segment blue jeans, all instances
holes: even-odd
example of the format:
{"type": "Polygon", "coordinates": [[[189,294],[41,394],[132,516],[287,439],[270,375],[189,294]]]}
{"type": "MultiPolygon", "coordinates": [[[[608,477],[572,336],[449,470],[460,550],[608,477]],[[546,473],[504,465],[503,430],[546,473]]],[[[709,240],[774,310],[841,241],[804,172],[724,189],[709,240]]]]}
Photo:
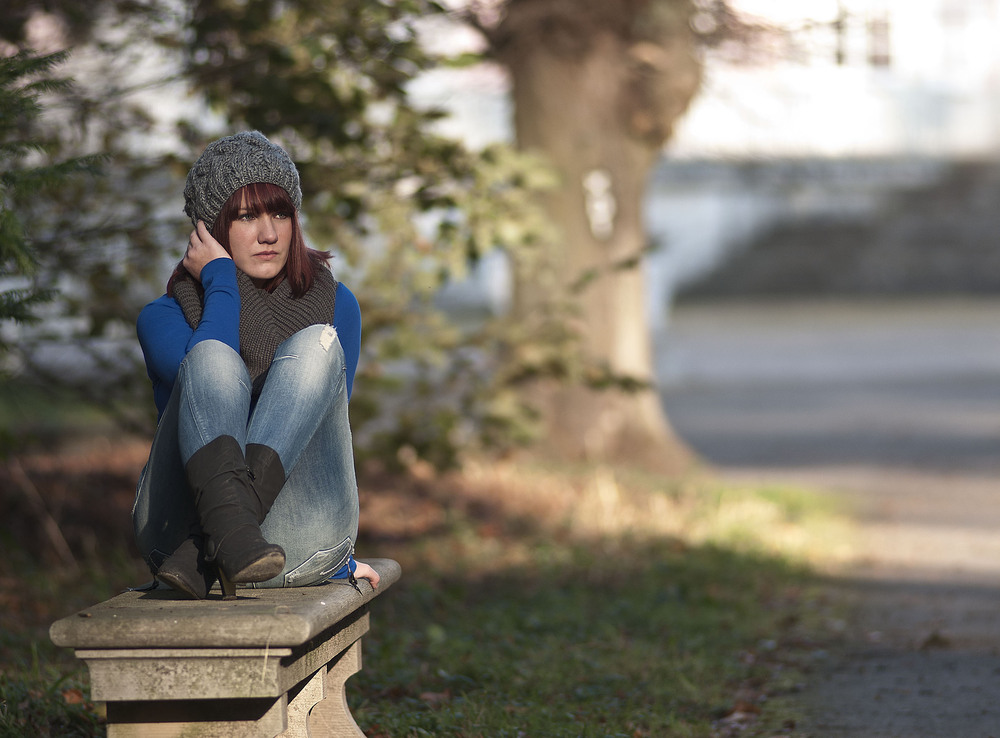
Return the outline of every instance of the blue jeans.
{"type": "Polygon", "coordinates": [[[248,443],[267,445],[277,452],[286,473],[286,482],[261,527],[264,538],[285,548],[286,566],[281,575],[253,587],[305,586],[323,581],[347,563],[357,537],[359,510],[343,351],[333,326],[313,325],[291,336],[278,347],[258,399],[252,401],[250,376],[240,355],[222,342],[210,340],[197,343],[184,358],[169,401],[159,421],[148,460],[138,482],[133,521],[138,547],[154,574],[162,563],[198,526],[197,515],[184,473],[185,462],[202,446],[222,435],[234,436],[244,449],[248,443]]]}

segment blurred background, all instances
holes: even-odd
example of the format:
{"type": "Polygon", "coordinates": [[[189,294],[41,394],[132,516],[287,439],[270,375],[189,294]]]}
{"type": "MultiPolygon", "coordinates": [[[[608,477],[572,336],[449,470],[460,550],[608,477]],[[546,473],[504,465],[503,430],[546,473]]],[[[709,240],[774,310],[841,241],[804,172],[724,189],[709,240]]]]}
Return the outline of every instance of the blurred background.
{"type": "Polygon", "coordinates": [[[987,329],[1000,272],[995,242],[998,54],[989,40],[1000,21],[995,3],[973,0],[655,3],[598,8],[491,1],[401,4],[390,11],[355,2],[330,11],[320,2],[230,9],[225,3],[105,5],[95,14],[22,0],[4,18],[7,49],[74,50],[56,69],[73,91],[46,90],[35,127],[37,152],[17,165],[71,161],[104,169],[69,180],[47,200],[11,192],[11,210],[34,245],[34,276],[5,268],[7,290],[56,287],[59,296],[39,307],[40,322],[4,321],[4,360],[15,377],[68,387],[106,408],[115,400],[125,427],[149,430],[150,414],[139,410],[145,382],[131,336],[137,308],[157,294],[184,241],[177,184],[204,141],[235,127],[257,127],[293,149],[312,197],[303,209],[313,244],[338,254],[338,275],[358,286],[373,329],[367,332],[357,423],[361,445],[385,456],[406,445],[440,466],[467,449],[565,437],[570,455],[611,458],[629,434],[661,447],[670,434],[651,397],[618,404],[590,397],[584,423],[568,411],[581,403],[536,394],[530,408],[519,381],[555,375],[587,387],[654,381],[664,392],[671,422],[695,449],[720,462],[738,443],[709,451],[676,388],[694,380],[872,379],[945,373],[979,387],[998,364],[987,329]],[[426,306],[465,326],[456,340],[407,308],[430,297],[426,306]],[[714,338],[690,321],[721,321],[734,309],[741,315],[740,336],[714,338]],[[585,331],[576,333],[557,293],[578,301],[585,331]],[[612,51],[587,49],[604,30],[617,40],[612,51]],[[386,283],[403,279],[407,295],[386,296],[386,283]],[[435,429],[416,430],[419,414],[439,417],[435,429]],[[498,359],[505,340],[527,348],[498,359]],[[581,424],[611,429],[578,439],[581,424]],[[732,305],[768,303],[755,314],[732,305]],[[412,401],[418,410],[403,418],[397,410],[412,401]]]}
{"type": "Polygon", "coordinates": [[[720,64],[667,149],[677,166],[660,168],[651,191],[704,217],[684,219],[691,230],[671,231],[670,206],[650,209],[651,229],[677,248],[651,260],[677,280],[663,289],[679,298],[681,320],[659,354],[662,373],[678,391],[668,403],[674,422],[712,457],[730,464],[847,464],[995,473],[1000,442],[996,383],[1000,364],[995,331],[997,312],[997,56],[988,40],[1000,19],[995,4],[967,2],[766,3],[775,22],[800,25],[809,41],[800,55],[764,70],[720,64]],[[682,392],[700,379],[724,387],[709,399],[703,387],[682,392]],[[749,310],[719,308],[733,299],[756,304],[749,310]],[[733,387],[756,380],[754,391],[740,395],[733,387]],[[692,415],[706,399],[710,417],[692,415]]]}
{"type": "MultiPolygon", "coordinates": [[[[1000,267],[998,244],[1000,55],[991,41],[1000,23],[997,3],[956,0],[768,2],[746,1],[730,5],[769,30],[749,43],[730,39],[707,50],[701,86],[652,169],[642,204],[650,248],[645,263],[647,313],[655,343],[655,365],[670,419],[683,438],[713,462],[731,465],[873,464],[996,471],[1000,446],[997,395],[1000,349],[996,337],[1000,267]]],[[[475,145],[512,138],[509,79],[500,68],[483,66],[470,70],[433,72],[415,83],[414,91],[450,109],[449,130],[475,145]]],[[[490,294],[497,281],[483,274],[468,295],[490,294]]],[[[694,20],[709,32],[719,20],[707,14],[694,20]]]]}
{"type": "MultiPolygon", "coordinates": [[[[768,695],[791,693],[788,673],[825,657],[829,600],[810,597],[800,567],[840,564],[845,543],[806,529],[833,498],[860,504],[886,544],[852,559],[996,576],[994,484],[1000,465],[1000,45],[1000,0],[198,0],[6,0],[0,16],[0,532],[3,627],[0,666],[24,681],[0,681],[0,697],[25,707],[43,699],[41,724],[80,700],[55,689],[73,668],[41,644],[50,619],[148,577],[136,558],[128,519],[136,480],[156,419],[133,325],[141,306],[160,295],[188,237],[181,193],[187,169],[210,140],[235,130],[257,128],[289,150],[302,174],[307,242],[334,254],[333,272],[359,296],[364,318],[363,354],[351,410],[362,489],[362,543],[422,574],[399,588],[395,627],[373,646],[389,675],[364,682],[366,729],[405,736],[417,721],[431,734],[481,734],[480,711],[517,734],[553,735],[609,720],[629,735],[729,735],[758,718],[768,695]],[[579,642],[637,654],[620,664],[615,654],[564,659],[568,632],[579,642]],[[539,662],[529,668],[499,649],[528,638],[539,662]],[[898,536],[902,519],[919,525],[912,537],[898,536]],[[538,681],[554,663],[572,671],[538,681]],[[583,683],[591,671],[619,681],[583,683]],[[644,586],[622,581],[620,562],[644,586]]],[[[99,716],[85,704],[86,736],[99,716]]]]}

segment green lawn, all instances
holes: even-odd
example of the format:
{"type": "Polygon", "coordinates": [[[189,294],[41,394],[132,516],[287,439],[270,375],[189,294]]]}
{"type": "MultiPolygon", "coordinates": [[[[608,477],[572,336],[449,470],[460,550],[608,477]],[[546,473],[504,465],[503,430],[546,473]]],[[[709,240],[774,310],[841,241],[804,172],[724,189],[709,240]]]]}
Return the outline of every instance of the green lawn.
{"type": "MultiPolygon", "coordinates": [[[[804,490],[734,487],[701,475],[670,481],[610,468],[549,468],[479,462],[456,474],[439,476],[418,468],[410,478],[363,474],[361,556],[389,556],[402,562],[403,578],[372,605],[372,633],[364,639],[364,670],[347,684],[353,713],[367,736],[555,737],[560,736],[791,736],[798,716],[795,696],[826,644],[829,609],[815,575],[847,541],[845,525],[827,497],[804,490]]],[[[40,533],[38,514],[7,477],[1,478],[4,556],[0,564],[0,736],[103,736],[99,706],[87,702],[86,672],[71,654],[48,643],[47,626],[54,620],[149,578],[128,542],[128,506],[142,452],[111,442],[94,450],[19,459],[77,557],[75,573],[53,556],[40,533]]]]}
{"type": "Polygon", "coordinates": [[[433,534],[407,537],[388,552],[404,562],[404,577],[373,609],[373,633],[364,641],[366,669],[350,683],[353,713],[368,736],[668,736],[793,735],[798,716],[795,698],[815,660],[823,656],[830,612],[814,573],[848,542],[847,528],[830,498],[793,488],[731,488],[708,479],[669,482],[605,469],[496,471],[483,467],[454,484],[426,485],[424,502],[445,509],[438,519],[423,523],[433,534]]]}

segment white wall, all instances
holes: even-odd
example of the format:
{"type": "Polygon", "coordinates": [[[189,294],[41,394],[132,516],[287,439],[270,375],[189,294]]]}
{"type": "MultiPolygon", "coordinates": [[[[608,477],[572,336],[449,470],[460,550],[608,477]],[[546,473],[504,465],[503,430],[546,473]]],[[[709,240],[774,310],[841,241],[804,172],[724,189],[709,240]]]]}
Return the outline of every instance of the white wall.
{"type": "MultiPolygon", "coordinates": [[[[648,231],[660,248],[647,260],[649,313],[655,327],[661,326],[676,286],[701,276],[747,239],[780,220],[832,208],[850,216],[851,208],[875,207],[882,196],[896,188],[929,183],[942,171],[941,159],[1000,156],[1000,0],[731,0],[737,8],[790,32],[751,64],[728,61],[723,53],[707,54],[705,87],[680,123],[648,190],[645,205],[648,231]],[[871,63],[871,22],[887,21],[888,65],[871,63]],[[678,165],[695,166],[705,160],[712,171],[689,177],[671,175],[678,165]],[[786,177],[796,161],[845,162],[835,175],[829,165],[801,169],[786,177]],[[735,174],[748,161],[770,171],[754,177],[735,174]],[[846,10],[840,62],[834,21],[846,10]],[[732,162],[734,175],[727,176],[710,162],[732,162]],[[863,165],[866,158],[888,160],[883,168],[863,165]]],[[[451,110],[453,116],[441,125],[474,146],[511,138],[508,88],[501,69],[485,65],[472,69],[439,71],[415,81],[412,89],[423,99],[451,110]]],[[[478,294],[492,278],[487,268],[455,294],[478,294]]]]}
{"type": "Polygon", "coordinates": [[[734,63],[717,53],[707,55],[705,88],[679,126],[667,152],[672,156],[690,158],[793,156],[988,156],[1000,151],[1000,1],[992,0],[746,0],[735,0],[734,5],[790,31],[791,44],[773,44],[774,55],[756,64],[734,63]],[[887,22],[889,63],[884,66],[871,64],[872,22],[887,22]],[[833,25],[842,7],[845,12],[842,63],[837,62],[838,37],[833,25]]]}

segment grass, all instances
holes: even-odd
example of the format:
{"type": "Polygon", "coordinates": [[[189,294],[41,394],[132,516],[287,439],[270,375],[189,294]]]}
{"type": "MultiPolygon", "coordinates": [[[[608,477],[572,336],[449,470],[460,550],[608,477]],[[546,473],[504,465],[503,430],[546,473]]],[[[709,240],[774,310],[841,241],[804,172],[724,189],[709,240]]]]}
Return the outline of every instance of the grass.
{"type": "Polygon", "coordinates": [[[133,561],[125,559],[120,552],[110,552],[104,564],[93,561],[73,572],[42,565],[22,549],[9,546],[10,537],[5,530],[3,543],[6,554],[0,572],[0,729],[0,738],[22,738],[29,736],[60,738],[86,738],[104,735],[102,706],[90,701],[86,670],[68,649],[58,649],[48,640],[47,631],[52,621],[119,592],[141,573],[133,561]]]}
{"type": "Polygon", "coordinates": [[[761,710],[765,698],[795,685],[778,672],[791,663],[756,658],[762,647],[787,633],[772,617],[787,604],[773,588],[795,581],[794,571],[712,549],[681,552],[668,547],[646,546],[636,549],[620,548],[611,560],[602,561],[591,551],[576,551],[565,565],[544,575],[488,577],[479,582],[437,583],[414,587],[376,612],[376,636],[365,643],[371,669],[358,678],[355,714],[371,735],[412,736],[705,736],[742,701],[761,710]],[[617,559],[632,569],[626,578],[616,568],[617,559]]]}
{"type": "MultiPolygon", "coordinates": [[[[830,608],[814,575],[838,556],[849,533],[828,497],[799,489],[726,485],[704,474],[669,480],[609,467],[551,467],[473,462],[458,474],[437,475],[418,467],[405,477],[363,472],[361,556],[390,556],[403,564],[403,578],[372,605],[372,632],[364,639],[365,669],[347,685],[352,711],[368,738],[424,736],[487,737],[630,736],[793,736],[801,715],[796,696],[826,644],[830,608]]],[[[0,477],[0,514],[9,521],[0,541],[12,553],[0,562],[0,736],[103,736],[101,706],[89,703],[85,669],[68,650],[53,647],[46,636],[50,622],[149,578],[129,542],[128,513],[134,479],[143,460],[142,443],[114,442],[89,448],[22,456],[19,461],[78,560],[73,566],[57,562],[37,534],[39,513],[0,477]]]]}
{"type": "Polygon", "coordinates": [[[375,605],[373,633],[365,639],[366,668],[351,684],[352,711],[368,736],[677,736],[792,735],[800,716],[794,699],[815,659],[821,658],[830,610],[815,579],[816,569],[847,553],[849,533],[831,499],[803,490],[784,488],[735,488],[706,478],[668,481],[604,468],[546,469],[471,465],[456,479],[427,479],[424,501],[437,514],[419,524],[432,536],[406,535],[376,543],[377,555],[391,555],[404,563],[404,580],[375,605]]]}

